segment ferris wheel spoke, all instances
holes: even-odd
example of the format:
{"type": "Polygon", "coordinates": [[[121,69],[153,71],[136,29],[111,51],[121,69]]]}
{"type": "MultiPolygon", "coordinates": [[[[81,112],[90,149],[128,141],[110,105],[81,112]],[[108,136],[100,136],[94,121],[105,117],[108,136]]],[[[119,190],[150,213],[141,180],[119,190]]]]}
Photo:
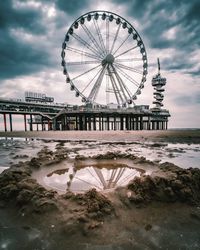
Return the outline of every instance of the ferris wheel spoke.
{"type": "Polygon", "coordinates": [[[77,76],[70,80],[72,80],[72,81],[84,75],[85,75],[90,72],[96,69],[102,65],[100,64],[95,67],[88,70],[77,76]]]}
{"type": "Polygon", "coordinates": [[[104,188],[105,190],[107,187],[106,182],[104,177],[100,169],[95,167],[93,168],[98,177],[104,188]]]}
{"type": "Polygon", "coordinates": [[[115,65],[118,70],[123,76],[137,87],[139,87],[140,84],[135,80],[131,77],[129,76],[131,75],[129,75],[116,65],[115,65]]]}
{"type": "Polygon", "coordinates": [[[82,91],[81,93],[83,94],[85,91],[93,81],[95,79],[102,69],[101,68],[89,82],[86,86],[82,91]]]}
{"type": "Polygon", "coordinates": [[[110,52],[111,54],[113,50],[117,39],[118,37],[119,31],[121,26],[121,22],[118,26],[118,28],[115,35],[112,45],[110,52]]]}
{"type": "Polygon", "coordinates": [[[116,56],[114,57],[116,58],[125,54],[131,51],[132,50],[136,49],[138,46],[138,45],[135,46],[127,50],[116,56]]]}
{"type": "Polygon", "coordinates": [[[91,186],[95,187],[100,190],[101,190],[101,187],[100,187],[96,185],[91,182],[89,182],[83,179],[76,176],[74,178],[85,183],[90,185],[91,186]]]}
{"type": "MultiPolygon", "coordinates": [[[[102,185],[102,184],[98,178],[87,168],[87,170],[94,179],[101,185],[102,185]]],[[[94,169],[94,168],[93,167],[93,169],[94,169]]]]}
{"type": "Polygon", "coordinates": [[[125,93],[121,83],[117,75],[114,73],[117,81],[116,82],[116,86],[118,82],[119,86],[118,90],[120,94],[120,98],[122,103],[125,101],[128,101],[127,97],[125,93]],[[123,98],[122,96],[123,94],[123,98]]]}
{"type": "Polygon", "coordinates": [[[103,51],[102,50],[102,49],[97,41],[90,31],[85,24],[83,24],[81,25],[83,29],[89,38],[92,42],[98,49],[99,50],[97,50],[101,58],[103,57],[101,56],[103,51]]]}
{"type": "Polygon", "coordinates": [[[121,168],[115,180],[116,185],[118,183],[120,179],[123,175],[126,170],[126,168],[121,168]]]}
{"type": "Polygon", "coordinates": [[[109,34],[110,36],[109,31],[109,19],[106,19],[106,50],[108,54],[109,52],[109,34]]]}
{"type": "Polygon", "coordinates": [[[73,62],[67,62],[66,65],[68,66],[77,65],[92,64],[97,64],[98,63],[99,65],[99,61],[81,61],[77,62],[79,61],[75,61],[73,62]]]}
{"type": "Polygon", "coordinates": [[[128,101],[127,95],[130,99],[131,97],[131,93],[127,86],[126,86],[118,73],[114,66],[112,64],[113,71],[119,83],[120,87],[121,90],[126,101],[128,101]]]}
{"type": "Polygon", "coordinates": [[[96,98],[98,93],[103,79],[107,66],[108,65],[104,65],[101,71],[100,72],[100,73],[90,93],[88,97],[89,100],[93,100],[93,102],[96,98]]]}
{"type": "Polygon", "coordinates": [[[106,75],[106,103],[109,103],[109,76],[107,72],[106,75]]]}
{"type": "Polygon", "coordinates": [[[113,55],[115,55],[115,54],[123,45],[128,39],[130,37],[130,33],[123,41],[118,48],[114,51],[113,55]]]}
{"type": "Polygon", "coordinates": [[[113,89],[118,105],[120,105],[120,99],[122,104],[123,100],[123,99],[118,87],[115,79],[109,67],[108,66],[107,72],[108,70],[108,74],[110,78],[113,89]]]}
{"type": "Polygon", "coordinates": [[[82,44],[95,54],[96,54],[96,55],[100,60],[101,57],[98,50],[97,50],[90,45],[92,44],[90,44],[83,39],[78,35],[74,33],[71,35],[82,44]]]}
{"type": "Polygon", "coordinates": [[[77,49],[72,47],[67,46],[66,49],[67,50],[71,51],[80,55],[86,55],[84,56],[91,58],[100,60],[99,59],[99,57],[95,55],[89,53],[82,50],[77,49]]]}
{"type": "Polygon", "coordinates": [[[128,62],[137,61],[141,61],[142,62],[143,61],[142,58],[125,58],[123,59],[117,59],[114,61],[118,63],[123,62],[128,62]]]}
{"type": "Polygon", "coordinates": [[[143,72],[134,68],[124,65],[120,63],[116,63],[114,64],[121,68],[125,69],[132,72],[143,75],[143,72]]]}
{"type": "Polygon", "coordinates": [[[100,29],[98,23],[94,18],[93,20],[96,31],[97,35],[98,35],[102,50],[104,54],[105,56],[106,54],[106,49],[103,39],[100,29]]]}
{"type": "Polygon", "coordinates": [[[122,185],[124,183],[129,179],[133,179],[133,178],[136,174],[137,173],[132,173],[128,175],[122,179],[120,181],[118,184],[118,185],[122,185]]]}

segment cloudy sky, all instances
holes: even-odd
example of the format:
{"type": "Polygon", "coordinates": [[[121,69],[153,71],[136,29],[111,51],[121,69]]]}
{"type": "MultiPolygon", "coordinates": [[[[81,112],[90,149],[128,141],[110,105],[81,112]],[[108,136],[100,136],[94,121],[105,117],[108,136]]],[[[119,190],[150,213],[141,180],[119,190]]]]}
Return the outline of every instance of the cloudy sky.
{"type": "Polygon", "coordinates": [[[200,17],[199,12],[200,8],[200,4],[199,0],[124,0],[21,0],[0,0],[0,97],[9,98],[24,98],[24,91],[30,91],[46,93],[49,96],[54,96],[56,102],[65,102],[75,104],[81,103],[79,99],[74,96],[74,92],[70,91],[69,87],[65,82],[65,77],[62,73],[62,69],[60,63],[61,46],[67,31],[71,24],[80,16],[88,11],[97,10],[101,10],[112,11],[128,20],[136,29],[141,36],[146,48],[149,64],[147,81],[143,90],[136,103],[137,104],[151,104],[153,100],[153,89],[151,85],[152,76],[157,73],[157,57],[159,57],[161,62],[161,73],[167,80],[164,103],[164,107],[170,110],[171,116],[169,124],[170,128],[177,127],[200,127],[200,60],[200,17]]]}

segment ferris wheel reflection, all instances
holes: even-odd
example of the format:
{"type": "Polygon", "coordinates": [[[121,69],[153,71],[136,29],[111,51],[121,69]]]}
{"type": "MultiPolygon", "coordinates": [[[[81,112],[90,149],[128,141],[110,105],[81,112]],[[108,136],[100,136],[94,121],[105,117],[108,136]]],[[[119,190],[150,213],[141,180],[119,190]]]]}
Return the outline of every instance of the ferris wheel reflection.
{"type": "Polygon", "coordinates": [[[120,166],[113,166],[107,165],[106,167],[100,168],[96,166],[89,166],[79,169],[73,168],[73,169],[72,173],[69,173],[69,180],[67,183],[67,191],[78,192],[83,192],[88,190],[92,188],[95,188],[100,191],[106,190],[113,189],[119,186],[123,186],[129,183],[129,181],[133,179],[135,176],[139,176],[145,172],[139,169],[135,169],[123,164],[120,164],[120,166]]]}

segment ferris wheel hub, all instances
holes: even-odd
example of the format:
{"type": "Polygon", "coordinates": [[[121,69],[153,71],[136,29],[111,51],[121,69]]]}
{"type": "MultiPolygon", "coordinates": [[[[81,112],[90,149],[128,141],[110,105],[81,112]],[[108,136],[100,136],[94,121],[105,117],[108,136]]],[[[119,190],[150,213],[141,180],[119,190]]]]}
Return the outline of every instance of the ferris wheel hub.
{"type": "Polygon", "coordinates": [[[111,54],[110,54],[106,55],[106,56],[102,61],[102,65],[108,64],[112,64],[113,63],[115,59],[113,55],[111,54]]]}

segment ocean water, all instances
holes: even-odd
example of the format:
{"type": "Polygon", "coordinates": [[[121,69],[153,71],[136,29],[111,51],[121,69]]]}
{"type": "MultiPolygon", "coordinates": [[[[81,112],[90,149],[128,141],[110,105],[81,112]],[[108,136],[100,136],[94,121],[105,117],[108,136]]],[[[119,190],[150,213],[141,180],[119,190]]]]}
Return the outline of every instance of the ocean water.
{"type": "MultiPolygon", "coordinates": [[[[163,143],[155,144],[155,142],[150,142],[138,143],[130,142],[124,143],[116,142],[93,142],[95,141],[87,142],[80,142],[73,141],[69,142],[65,142],[64,147],[68,149],[69,153],[69,157],[73,159],[77,155],[90,156],[94,156],[100,154],[104,154],[107,152],[123,153],[132,154],[139,156],[142,156],[149,160],[153,161],[166,162],[170,162],[175,164],[183,168],[200,168],[200,144],[172,143],[163,143]]],[[[26,161],[37,155],[37,154],[42,148],[47,147],[51,150],[56,150],[56,146],[58,142],[51,140],[28,139],[26,138],[0,138],[0,173],[4,169],[10,167],[11,164],[17,163],[21,161],[26,161]]]]}
{"type": "MultiPolygon", "coordinates": [[[[172,143],[165,143],[145,142],[141,143],[129,142],[125,143],[123,142],[89,141],[83,141],[79,142],[75,141],[67,141],[62,145],[67,149],[68,153],[69,159],[61,163],[52,165],[51,167],[40,169],[38,171],[34,171],[33,176],[37,181],[48,189],[53,189],[60,193],[65,193],[67,189],[74,192],[83,192],[92,188],[95,188],[100,191],[106,191],[120,186],[127,185],[130,180],[141,174],[137,169],[141,169],[147,174],[149,174],[154,170],[142,165],[135,166],[135,164],[129,160],[115,159],[111,162],[108,160],[92,162],[86,160],[85,165],[81,167],[75,173],[74,166],[78,163],[75,159],[76,156],[84,156],[87,158],[101,154],[103,155],[109,152],[120,153],[118,154],[125,153],[131,155],[135,155],[139,157],[144,157],[148,160],[155,161],[161,163],[166,162],[170,162],[182,168],[200,168],[199,160],[200,158],[200,144],[172,143]],[[114,165],[116,167],[108,167],[114,165]]],[[[46,147],[53,151],[56,151],[56,146],[59,142],[51,140],[46,140],[19,138],[0,138],[0,173],[2,172],[13,164],[30,160],[33,157],[37,156],[37,154],[42,148],[46,147]]]]}

